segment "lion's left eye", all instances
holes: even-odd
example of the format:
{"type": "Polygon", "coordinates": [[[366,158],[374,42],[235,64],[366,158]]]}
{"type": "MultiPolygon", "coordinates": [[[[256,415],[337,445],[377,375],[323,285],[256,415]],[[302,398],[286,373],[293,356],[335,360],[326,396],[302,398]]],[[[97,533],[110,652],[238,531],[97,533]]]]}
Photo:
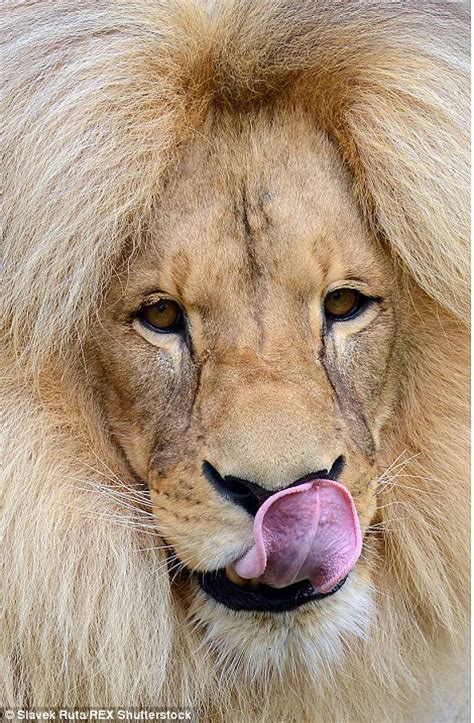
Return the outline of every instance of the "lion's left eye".
{"type": "Polygon", "coordinates": [[[184,325],[184,316],[181,307],[177,302],[167,299],[161,299],[155,303],[142,307],[139,311],[137,315],[140,320],[144,322],[154,330],[163,333],[174,333],[181,330],[184,325]]]}
{"type": "Polygon", "coordinates": [[[348,320],[354,316],[365,307],[367,301],[366,297],[355,289],[347,288],[341,288],[328,293],[324,302],[324,307],[326,315],[329,319],[340,321],[348,320]]]}

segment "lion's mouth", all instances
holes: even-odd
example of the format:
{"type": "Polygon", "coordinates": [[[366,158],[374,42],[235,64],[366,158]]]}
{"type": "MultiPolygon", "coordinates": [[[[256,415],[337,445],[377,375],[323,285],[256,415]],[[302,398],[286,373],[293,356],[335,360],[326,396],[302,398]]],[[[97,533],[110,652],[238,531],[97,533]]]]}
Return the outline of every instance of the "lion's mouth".
{"type": "Polygon", "coordinates": [[[200,572],[195,574],[198,582],[203,591],[219,603],[237,611],[285,612],[293,610],[309,602],[327,597],[337,592],[345,583],[347,576],[338,582],[333,589],[326,593],[317,592],[309,581],[304,580],[282,588],[275,588],[262,583],[255,587],[250,582],[244,586],[237,585],[229,579],[224,568],[210,572],[200,572]]]}
{"type": "Polygon", "coordinates": [[[197,581],[206,594],[218,602],[234,610],[281,612],[292,610],[310,601],[324,598],[340,589],[359,558],[362,545],[362,536],[357,512],[352,498],[346,487],[335,481],[317,478],[297,485],[288,487],[273,494],[260,506],[255,515],[253,530],[253,544],[246,552],[223,569],[207,572],[195,572],[197,581]]]}

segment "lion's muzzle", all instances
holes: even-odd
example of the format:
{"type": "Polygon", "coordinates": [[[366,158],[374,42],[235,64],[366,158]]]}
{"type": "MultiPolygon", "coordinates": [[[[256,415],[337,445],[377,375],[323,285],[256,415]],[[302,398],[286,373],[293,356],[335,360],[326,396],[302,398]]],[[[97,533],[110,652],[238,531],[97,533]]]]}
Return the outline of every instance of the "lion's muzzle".
{"type": "Polygon", "coordinates": [[[362,537],[358,516],[351,494],[345,486],[333,480],[314,478],[268,495],[256,512],[253,531],[253,544],[247,552],[224,571],[220,570],[199,575],[199,582],[206,592],[221,603],[238,610],[264,610],[273,612],[293,609],[307,602],[331,594],[340,588],[361,555],[362,537]]]}

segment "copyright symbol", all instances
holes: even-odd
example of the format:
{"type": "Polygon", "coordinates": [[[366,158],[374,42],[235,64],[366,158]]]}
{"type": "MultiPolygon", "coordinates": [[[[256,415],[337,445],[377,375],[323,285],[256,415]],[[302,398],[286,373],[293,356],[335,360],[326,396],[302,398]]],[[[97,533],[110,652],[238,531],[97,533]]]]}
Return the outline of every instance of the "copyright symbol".
{"type": "Polygon", "coordinates": [[[4,715],[7,720],[12,720],[14,717],[14,711],[12,710],[6,710],[4,715]]]}

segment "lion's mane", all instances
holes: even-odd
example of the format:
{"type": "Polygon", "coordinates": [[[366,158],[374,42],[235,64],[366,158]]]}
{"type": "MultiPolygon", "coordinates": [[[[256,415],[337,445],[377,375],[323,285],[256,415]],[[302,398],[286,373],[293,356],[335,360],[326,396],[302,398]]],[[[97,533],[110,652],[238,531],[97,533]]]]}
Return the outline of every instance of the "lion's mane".
{"type": "Polygon", "coordinates": [[[468,597],[467,387],[468,239],[468,78],[467,21],[463,4],[404,0],[395,2],[233,1],[219,3],[136,1],[82,2],[7,2],[5,65],[5,230],[2,302],[2,524],[4,567],[1,680],[6,703],[38,705],[195,705],[206,719],[266,720],[410,720],[413,703],[458,679],[466,637],[468,597]],[[146,236],[169,166],[212,102],[240,111],[284,92],[307,109],[334,140],[354,180],[354,190],[369,225],[399,260],[399,272],[424,299],[417,316],[416,340],[401,381],[405,404],[394,432],[393,449],[399,456],[381,490],[381,559],[373,561],[379,592],[376,621],[367,638],[347,645],[340,669],[328,670],[321,681],[307,680],[299,669],[285,685],[271,676],[251,682],[239,665],[212,656],[188,621],[171,585],[144,495],[125,485],[126,478],[88,384],[83,343],[112,275],[129,261],[146,236]]]}

